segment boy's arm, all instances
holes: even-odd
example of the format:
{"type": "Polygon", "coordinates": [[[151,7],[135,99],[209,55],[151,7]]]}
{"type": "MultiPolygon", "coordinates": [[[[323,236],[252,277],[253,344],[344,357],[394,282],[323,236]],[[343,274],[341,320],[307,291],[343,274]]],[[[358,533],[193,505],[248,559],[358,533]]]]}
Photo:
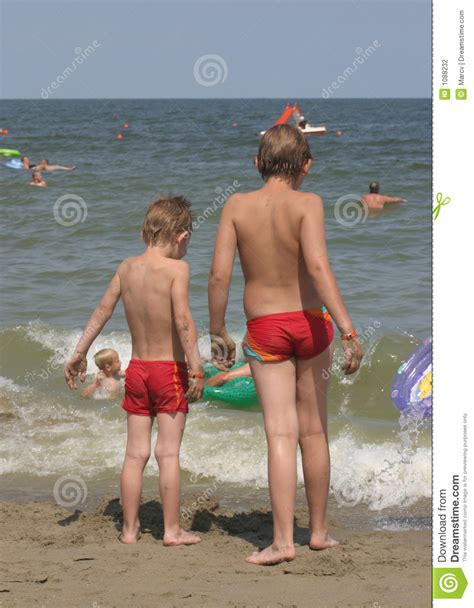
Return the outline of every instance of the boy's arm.
{"type": "Polygon", "coordinates": [[[66,364],[64,370],[66,382],[71,390],[77,389],[76,381],[78,376],[82,383],[86,380],[87,362],[86,355],[91,345],[112,315],[121,294],[119,271],[117,271],[110,283],[103,297],[91,316],[75,349],[72,356],[66,364]]]}
{"type": "MultiPolygon", "coordinates": [[[[203,369],[198,344],[198,338],[197,333],[189,305],[188,293],[189,289],[189,265],[185,262],[181,260],[178,264],[178,269],[172,283],[171,290],[171,297],[173,309],[174,319],[179,338],[192,374],[203,374],[203,369]]],[[[195,378],[190,388],[189,396],[196,398],[201,398],[204,382],[203,378],[195,378]]]]}
{"type": "Polygon", "coordinates": [[[101,385],[99,379],[98,381],[98,376],[97,374],[93,382],[84,388],[81,392],[81,397],[83,398],[87,398],[91,397],[94,393],[101,385]]]}
{"type": "Polygon", "coordinates": [[[247,362],[246,364],[234,370],[230,370],[228,373],[228,380],[231,380],[236,378],[247,377],[251,377],[252,375],[249,362],[248,364],[247,362]]]}
{"type": "Polygon", "coordinates": [[[236,348],[234,341],[228,336],[225,325],[225,316],[237,244],[237,237],[232,217],[232,211],[233,197],[230,197],[222,212],[216,238],[214,253],[209,276],[208,289],[208,296],[210,319],[211,349],[213,356],[213,364],[222,369],[226,369],[235,363],[236,348]]]}
{"type": "MultiPolygon", "coordinates": [[[[348,334],[354,332],[354,327],[341,295],[329,262],[326,244],[323,203],[320,197],[316,195],[309,195],[302,219],[300,237],[302,252],[308,273],[312,280],[314,288],[337,326],[341,334],[348,334]]],[[[343,368],[347,374],[353,373],[359,368],[362,357],[362,352],[356,338],[350,341],[342,341],[346,357],[343,368]]]]}
{"type": "Polygon", "coordinates": [[[252,377],[250,366],[251,364],[247,363],[246,364],[234,370],[224,371],[207,378],[205,382],[206,386],[221,386],[231,380],[242,377],[252,377]]]}

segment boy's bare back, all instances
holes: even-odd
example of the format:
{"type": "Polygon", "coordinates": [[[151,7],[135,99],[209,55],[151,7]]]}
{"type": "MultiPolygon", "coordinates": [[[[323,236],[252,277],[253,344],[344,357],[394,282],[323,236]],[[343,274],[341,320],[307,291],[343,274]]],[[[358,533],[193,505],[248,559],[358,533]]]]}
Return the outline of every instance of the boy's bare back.
{"type": "Polygon", "coordinates": [[[312,248],[315,255],[325,255],[325,246],[322,202],[319,196],[309,193],[299,192],[281,183],[276,184],[272,183],[252,192],[235,195],[227,202],[223,217],[227,221],[232,223],[235,230],[241,263],[246,283],[244,298],[244,305],[248,319],[277,312],[302,310],[320,307],[322,304],[315,291],[307,269],[303,247],[305,219],[312,215],[320,216],[319,225],[315,233],[318,217],[313,218],[312,248]]]}
{"type": "Polygon", "coordinates": [[[139,256],[125,259],[119,267],[117,274],[120,281],[120,289],[132,341],[132,358],[142,360],[185,361],[185,357],[175,325],[175,315],[179,310],[174,312],[173,303],[177,304],[175,296],[179,291],[188,288],[183,286],[189,274],[187,262],[180,260],[145,253],[139,256]]]}

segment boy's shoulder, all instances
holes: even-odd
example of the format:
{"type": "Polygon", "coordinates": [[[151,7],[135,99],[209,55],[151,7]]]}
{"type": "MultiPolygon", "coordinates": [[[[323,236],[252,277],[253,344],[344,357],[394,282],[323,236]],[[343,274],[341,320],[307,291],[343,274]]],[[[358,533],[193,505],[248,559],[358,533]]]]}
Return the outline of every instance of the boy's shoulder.
{"type": "Polygon", "coordinates": [[[125,258],[120,262],[116,271],[120,274],[129,270],[134,264],[138,262],[138,261],[141,256],[130,256],[132,257],[125,258]]]}
{"type": "Polygon", "coordinates": [[[168,258],[168,264],[171,271],[177,274],[185,274],[189,273],[189,263],[182,259],[178,259],[168,258]]]}
{"type": "Polygon", "coordinates": [[[300,194],[299,201],[300,201],[302,205],[307,205],[322,204],[322,198],[317,193],[309,192],[298,192],[299,196],[300,194]]]}
{"type": "MultiPolygon", "coordinates": [[[[251,208],[255,202],[258,204],[258,200],[261,196],[261,190],[254,190],[252,191],[235,193],[228,198],[224,206],[222,217],[229,221],[233,221],[243,217],[247,218],[251,212],[251,208]]],[[[294,190],[289,193],[286,201],[288,205],[288,211],[301,217],[315,209],[321,209],[323,205],[322,199],[318,194],[310,192],[303,192],[294,190]]]]}
{"type": "Polygon", "coordinates": [[[247,203],[250,203],[254,200],[259,196],[260,189],[256,190],[244,192],[240,191],[233,194],[229,196],[225,203],[224,207],[224,211],[228,214],[242,209],[242,207],[245,207],[247,203]]]}
{"type": "MultiPolygon", "coordinates": [[[[161,258],[160,266],[161,268],[166,267],[170,272],[179,274],[181,273],[185,273],[189,271],[189,265],[185,260],[181,259],[167,258],[161,258]]],[[[133,256],[126,258],[119,264],[118,273],[130,271],[135,265],[143,263],[143,255],[133,256]]]]}
{"type": "MultiPolygon", "coordinates": [[[[231,195],[227,200],[225,204],[226,207],[234,207],[240,203],[246,201],[250,201],[261,196],[261,189],[244,192],[238,192],[231,195]]],[[[302,202],[308,204],[317,202],[321,203],[322,199],[317,193],[293,190],[290,195],[294,199],[302,202]]]]}

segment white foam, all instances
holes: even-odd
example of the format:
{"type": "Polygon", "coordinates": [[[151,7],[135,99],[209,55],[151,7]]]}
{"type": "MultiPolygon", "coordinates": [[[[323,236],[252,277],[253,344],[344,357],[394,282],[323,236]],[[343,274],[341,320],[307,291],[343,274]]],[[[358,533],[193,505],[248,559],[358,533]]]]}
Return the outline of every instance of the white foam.
{"type": "Polygon", "coordinates": [[[429,498],[431,494],[431,456],[430,449],[426,447],[413,448],[409,457],[400,444],[393,442],[357,444],[350,435],[342,434],[331,445],[332,470],[331,475],[331,488],[339,504],[343,506],[351,506],[362,503],[368,505],[370,509],[378,510],[393,506],[408,506],[423,498],[429,498]]]}
{"type": "Polygon", "coordinates": [[[9,391],[16,392],[22,391],[22,387],[17,384],[12,380],[9,378],[2,376],[0,376],[0,389],[5,389],[9,391]]]}
{"type": "MultiPolygon", "coordinates": [[[[347,434],[341,434],[331,442],[332,475],[331,490],[339,504],[349,506],[361,503],[368,505],[370,509],[377,510],[392,506],[407,506],[422,498],[429,498],[431,491],[431,457],[429,448],[417,448],[413,446],[409,456],[398,442],[370,443],[360,443],[347,434]]],[[[267,460],[265,434],[256,413],[254,421],[249,414],[244,420],[240,418],[240,428],[236,429],[225,416],[211,418],[203,412],[190,418],[186,434],[182,462],[184,467],[193,473],[210,475],[221,481],[261,487],[267,487],[267,460]]],[[[301,462],[298,457],[298,482],[303,483],[301,462]]]]}
{"type": "MultiPolygon", "coordinates": [[[[63,366],[72,354],[77,343],[82,334],[82,329],[70,330],[59,330],[37,322],[33,322],[27,325],[26,332],[27,336],[32,340],[38,343],[43,347],[53,351],[53,353],[48,360],[47,366],[53,370],[64,367],[63,366]]],[[[116,350],[119,354],[122,364],[122,368],[125,369],[130,361],[131,349],[131,340],[128,332],[121,331],[117,331],[106,334],[100,334],[93,344],[88,354],[88,372],[93,373],[97,372],[93,357],[96,352],[104,348],[110,348],[116,350]]]]}
{"type": "MultiPolygon", "coordinates": [[[[0,376],[0,387],[6,399],[4,427],[0,449],[0,473],[25,474],[37,476],[75,474],[94,478],[107,472],[119,475],[126,442],[125,416],[118,403],[114,405],[109,401],[81,401],[76,393],[61,390],[59,381],[60,369],[71,353],[80,335],[80,330],[57,330],[39,323],[32,323],[25,329],[27,336],[53,352],[47,361],[54,382],[39,382],[24,386],[0,376]]],[[[364,442],[342,432],[331,440],[331,455],[332,461],[331,490],[341,505],[367,504],[374,511],[392,506],[407,506],[422,498],[429,498],[431,489],[431,461],[429,447],[419,447],[420,432],[419,424],[409,426],[402,421],[400,434],[384,442],[364,442]]],[[[261,488],[267,486],[267,451],[261,413],[239,410],[219,410],[205,403],[192,405],[184,438],[181,462],[186,472],[213,477],[219,481],[261,488]]],[[[89,359],[89,371],[95,371],[92,355],[100,348],[111,347],[118,351],[125,367],[130,356],[130,339],[127,332],[114,332],[98,337],[89,359]]],[[[200,341],[203,354],[210,356],[209,339],[204,335],[200,341]]],[[[156,463],[147,467],[146,475],[156,475],[156,463]]],[[[303,481],[300,461],[298,467],[299,482],[303,481]]],[[[233,337],[238,344],[239,336],[233,337]]]]}
{"type": "MultiPolygon", "coordinates": [[[[8,394],[9,411],[15,414],[13,422],[6,419],[0,451],[0,473],[21,473],[40,476],[72,474],[95,478],[107,471],[119,475],[126,442],[126,427],[124,414],[118,404],[80,401],[69,395],[63,400],[44,395],[28,388],[24,390],[7,380],[3,382],[3,392],[8,394]]],[[[360,443],[348,434],[341,434],[331,441],[332,474],[331,489],[340,505],[366,504],[374,511],[392,506],[407,506],[422,498],[429,498],[431,489],[431,461],[429,448],[412,446],[408,451],[402,441],[388,441],[381,443],[360,443]]],[[[188,421],[183,443],[181,462],[184,469],[191,473],[213,477],[219,481],[260,488],[267,486],[267,450],[261,415],[257,412],[221,411],[202,403],[193,406],[188,421]]],[[[146,475],[156,475],[156,463],[146,469],[146,475]]],[[[298,467],[299,482],[303,481],[300,461],[298,467]]]]}

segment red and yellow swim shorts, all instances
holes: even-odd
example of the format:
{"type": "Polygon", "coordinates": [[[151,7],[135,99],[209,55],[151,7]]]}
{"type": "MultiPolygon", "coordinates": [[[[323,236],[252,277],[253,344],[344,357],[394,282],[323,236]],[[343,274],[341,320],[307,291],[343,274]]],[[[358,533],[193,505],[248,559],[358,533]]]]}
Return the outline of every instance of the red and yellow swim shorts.
{"type": "Polygon", "coordinates": [[[131,414],[147,416],[154,416],[158,413],[167,412],[188,412],[188,404],[186,398],[186,393],[188,389],[188,373],[186,363],[173,361],[153,361],[131,360],[126,372],[125,381],[125,396],[121,407],[131,414]]]}
{"type": "Polygon", "coordinates": [[[252,357],[262,362],[271,362],[284,361],[294,357],[298,359],[310,359],[322,353],[332,342],[334,335],[334,331],[331,318],[326,308],[322,307],[317,309],[269,314],[247,321],[247,331],[242,344],[243,351],[247,357],[252,357]]]}

